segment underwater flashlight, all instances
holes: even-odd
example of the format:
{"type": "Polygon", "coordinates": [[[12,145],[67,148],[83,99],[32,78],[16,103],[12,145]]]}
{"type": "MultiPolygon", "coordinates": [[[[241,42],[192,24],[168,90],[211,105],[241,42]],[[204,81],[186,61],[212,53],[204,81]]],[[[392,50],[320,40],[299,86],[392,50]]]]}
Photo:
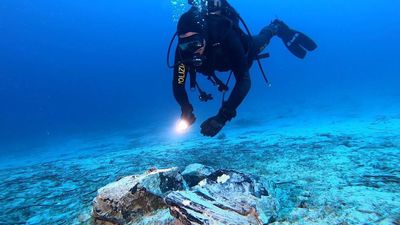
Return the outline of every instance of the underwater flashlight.
{"type": "Polygon", "coordinates": [[[185,120],[181,120],[177,123],[176,130],[179,133],[183,133],[187,131],[189,127],[189,123],[185,120]]]}

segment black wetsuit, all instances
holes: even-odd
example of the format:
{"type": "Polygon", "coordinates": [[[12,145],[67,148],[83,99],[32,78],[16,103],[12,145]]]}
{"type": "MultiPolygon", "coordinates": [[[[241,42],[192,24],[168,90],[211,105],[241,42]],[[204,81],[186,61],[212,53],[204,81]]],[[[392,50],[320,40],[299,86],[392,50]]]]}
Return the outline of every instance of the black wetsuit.
{"type": "Polygon", "coordinates": [[[189,77],[187,73],[200,73],[207,76],[212,75],[217,71],[233,71],[236,81],[235,85],[228,100],[223,104],[227,111],[235,112],[248,93],[251,85],[249,70],[254,60],[257,56],[268,44],[273,35],[271,31],[267,27],[262,30],[259,35],[254,36],[251,38],[241,30],[236,22],[224,16],[218,15],[208,15],[206,19],[207,23],[207,35],[206,46],[204,54],[207,59],[201,67],[194,68],[180,62],[179,51],[177,50],[175,56],[175,65],[173,79],[173,92],[176,99],[183,111],[191,108],[185,86],[186,80],[189,77]]]}

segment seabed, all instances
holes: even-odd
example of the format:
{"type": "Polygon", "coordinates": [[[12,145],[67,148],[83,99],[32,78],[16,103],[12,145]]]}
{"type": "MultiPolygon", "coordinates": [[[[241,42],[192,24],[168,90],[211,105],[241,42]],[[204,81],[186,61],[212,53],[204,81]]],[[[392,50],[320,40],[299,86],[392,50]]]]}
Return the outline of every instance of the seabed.
{"type": "Polygon", "coordinates": [[[288,224],[319,224],[323,225],[380,224],[400,225],[400,113],[388,113],[384,115],[359,116],[313,120],[285,117],[275,118],[275,120],[257,121],[246,120],[239,118],[228,126],[221,135],[214,139],[203,138],[195,130],[186,137],[171,139],[164,137],[153,137],[145,132],[140,133],[122,132],[106,137],[85,139],[68,143],[58,143],[64,155],[55,160],[50,157],[37,158],[24,162],[21,158],[20,163],[25,166],[12,167],[5,162],[18,159],[3,159],[0,174],[0,224],[90,224],[91,206],[98,189],[103,186],[124,176],[141,173],[153,167],[162,168],[183,167],[193,163],[199,163],[216,168],[227,168],[264,177],[275,183],[279,193],[280,209],[278,221],[273,225],[288,224]]]}

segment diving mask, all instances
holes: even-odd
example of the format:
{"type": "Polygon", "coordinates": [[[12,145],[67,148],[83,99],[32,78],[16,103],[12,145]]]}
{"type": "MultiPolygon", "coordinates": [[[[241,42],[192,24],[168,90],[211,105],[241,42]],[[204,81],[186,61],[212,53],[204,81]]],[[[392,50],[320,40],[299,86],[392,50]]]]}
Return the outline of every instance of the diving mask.
{"type": "Polygon", "coordinates": [[[203,47],[204,47],[204,39],[198,34],[193,35],[188,37],[182,38],[179,41],[179,46],[180,50],[186,53],[193,53],[197,51],[199,49],[203,47]]]}
{"type": "Polygon", "coordinates": [[[183,62],[187,64],[191,64],[196,67],[200,67],[203,63],[205,60],[205,56],[197,52],[199,49],[205,47],[205,43],[204,39],[201,35],[197,34],[194,35],[189,37],[184,38],[180,38],[178,46],[181,53],[181,55],[183,62]]]}

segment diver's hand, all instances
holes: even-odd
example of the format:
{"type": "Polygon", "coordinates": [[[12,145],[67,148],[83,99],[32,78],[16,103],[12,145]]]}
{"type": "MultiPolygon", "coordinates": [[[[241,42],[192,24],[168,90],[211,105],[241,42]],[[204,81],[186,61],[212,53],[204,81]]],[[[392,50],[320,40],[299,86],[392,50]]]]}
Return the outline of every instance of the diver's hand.
{"type": "Polygon", "coordinates": [[[186,122],[187,123],[189,127],[193,125],[195,123],[196,119],[195,115],[192,113],[188,113],[190,114],[182,114],[181,116],[181,120],[186,122]]]}
{"type": "Polygon", "coordinates": [[[226,120],[220,116],[218,115],[213,117],[212,117],[203,122],[201,126],[201,132],[204,136],[213,137],[219,133],[220,131],[224,126],[226,122],[226,120]]]}
{"type": "Polygon", "coordinates": [[[193,112],[193,107],[190,105],[186,107],[182,107],[182,109],[181,120],[186,121],[189,126],[193,125],[195,123],[196,119],[196,118],[193,112]]]}
{"type": "Polygon", "coordinates": [[[213,137],[219,133],[225,125],[227,121],[229,121],[236,116],[236,110],[230,110],[224,106],[220,109],[218,114],[217,115],[210,118],[203,122],[201,126],[201,132],[204,136],[213,137]]]}

